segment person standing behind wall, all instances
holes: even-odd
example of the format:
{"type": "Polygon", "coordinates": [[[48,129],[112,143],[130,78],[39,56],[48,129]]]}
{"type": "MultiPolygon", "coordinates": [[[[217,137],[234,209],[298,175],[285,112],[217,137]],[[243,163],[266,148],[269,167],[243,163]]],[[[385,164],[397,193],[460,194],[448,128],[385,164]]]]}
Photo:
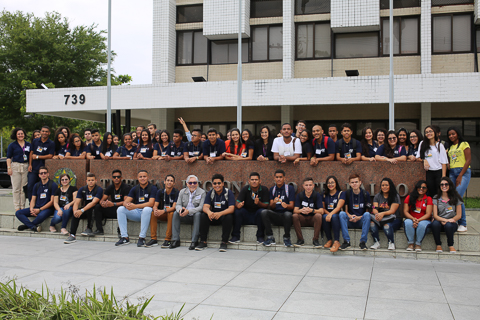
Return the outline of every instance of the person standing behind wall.
{"type": "Polygon", "coordinates": [[[11,177],[13,197],[14,206],[16,211],[25,208],[25,194],[23,187],[27,185],[28,167],[28,156],[31,150],[31,144],[25,140],[26,136],[25,130],[21,128],[15,128],[12,132],[10,137],[13,142],[8,145],[7,152],[7,172],[11,177]]]}
{"type": "Polygon", "coordinates": [[[47,126],[43,126],[41,130],[41,137],[34,140],[31,146],[30,152],[28,172],[28,186],[27,195],[30,202],[32,194],[34,184],[40,180],[39,175],[39,168],[45,165],[45,159],[50,159],[53,157],[55,150],[55,146],[54,142],[49,139],[50,132],[50,128],[47,126]]]}

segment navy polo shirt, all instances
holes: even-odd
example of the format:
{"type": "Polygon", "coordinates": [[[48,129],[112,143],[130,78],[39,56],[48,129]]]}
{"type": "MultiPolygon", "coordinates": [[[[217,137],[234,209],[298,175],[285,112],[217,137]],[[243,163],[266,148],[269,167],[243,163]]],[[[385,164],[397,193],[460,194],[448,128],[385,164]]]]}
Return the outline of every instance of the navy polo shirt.
{"type": "Polygon", "coordinates": [[[58,149],[55,153],[56,155],[60,155],[65,156],[67,152],[67,145],[66,143],[58,149]]]}
{"type": "Polygon", "coordinates": [[[327,146],[324,145],[324,137],[322,137],[320,143],[319,142],[319,141],[315,139],[314,154],[315,158],[324,158],[332,154],[335,154],[335,143],[332,139],[328,137],[327,142],[327,146]]]}
{"type": "Polygon", "coordinates": [[[52,196],[56,193],[58,187],[56,183],[52,181],[51,186],[52,184],[51,188],[48,188],[49,179],[46,184],[42,184],[42,182],[41,181],[37,182],[34,186],[32,195],[36,195],[36,199],[34,208],[40,208],[45,205],[50,201],[52,196]]]}
{"type": "Polygon", "coordinates": [[[95,185],[93,189],[91,190],[88,189],[88,185],[81,187],[77,193],[77,199],[81,199],[85,201],[85,206],[94,200],[94,198],[99,198],[97,199],[101,200],[103,196],[103,189],[100,187],[95,185]]]}
{"type": "Polygon", "coordinates": [[[194,157],[201,156],[203,153],[202,143],[203,142],[199,141],[197,146],[195,146],[193,142],[189,142],[185,144],[184,152],[188,152],[189,157],[194,157]]]}
{"type": "Polygon", "coordinates": [[[128,157],[131,159],[133,158],[136,150],[136,148],[132,146],[130,149],[127,149],[125,145],[124,145],[120,147],[115,151],[119,154],[120,157],[128,157]]]}
{"type": "Polygon", "coordinates": [[[336,148],[337,152],[335,153],[339,153],[341,158],[345,158],[345,154],[350,154],[351,158],[352,158],[356,157],[356,153],[362,153],[362,147],[360,141],[356,140],[352,137],[349,143],[346,143],[343,138],[336,141],[336,148]],[[353,149],[353,142],[356,141],[356,150],[353,149]],[[340,150],[340,141],[343,141],[342,147],[340,150]]]}
{"type": "Polygon", "coordinates": [[[7,158],[11,159],[13,163],[14,162],[24,163],[28,163],[28,156],[31,150],[31,145],[29,142],[25,141],[23,142],[25,143],[23,149],[16,140],[8,145],[7,152],[7,158]],[[27,155],[27,159],[25,160],[23,155],[27,155]]]}
{"type": "Polygon", "coordinates": [[[156,145],[155,143],[154,150],[157,150],[157,155],[161,156],[165,156],[166,154],[166,152],[169,145],[167,145],[167,147],[164,147],[162,143],[157,143],[156,145]]]}
{"type": "Polygon", "coordinates": [[[330,194],[327,190],[327,196],[326,194],[323,200],[323,201],[325,205],[325,209],[329,211],[330,212],[335,209],[337,208],[339,200],[342,200],[342,198],[345,202],[345,197],[346,193],[341,191],[337,191],[334,195],[330,195],[330,194]],[[340,196],[339,194],[340,192],[340,196]]]}
{"type": "Polygon", "coordinates": [[[138,154],[143,154],[141,155],[145,158],[152,158],[153,156],[153,146],[152,144],[148,145],[149,144],[145,145],[141,144],[143,145],[138,145],[136,152],[138,154]]]}
{"type": "MultiPolygon", "coordinates": [[[[314,189],[312,193],[309,198],[305,195],[305,191],[304,191],[296,196],[295,205],[296,208],[297,206],[300,210],[304,207],[308,207],[312,209],[318,209],[323,208],[323,198],[322,194],[317,192],[314,189]],[[316,198],[314,203],[314,194],[316,194],[316,198]],[[303,200],[301,200],[302,195],[303,196],[303,200]]],[[[310,216],[314,216],[313,212],[308,214],[310,216]]]]}
{"type": "Polygon", "coordinates": [[[79,156],[84,152],[85,152],[89,153],[90,151],[89,147],[87,146],[82,150],[83,149],[77,150],[74,146],[73,149],[69,148],[68,152],[70,152],[70,156],[78,157],[79,156]]]}
{"type": "Polygon", "coordinates": [[[165,151],[166,153],[166,155],[173,157],[178,157],[183,155],[185,148],[185,144],[182,142],[181,142],[179,147],[176,146],[174,142],[170,142],[165,151]]]}
{"type": "MultiPolygon", "coordinates": [[[[275,185],[274,187],[270,188],[270,200],[276,199],[275,198],[279,195],[282,200],[282,202],[284,202],[288,204],[292,201],[295,201],[295,191],[293,186],[292,185],[288,185],[288,196],[285,187],[285,183],[283,186],[279,188],[275,185]]],[[[284,212],[288,210],[284,208],[281,205],[281,203],[277,203],[274,211],[279,212],[284,212]]]]}
{"type": "Polygon", "coordinates": [[[148,183],[145,188],[143,188],[139,185],[136,186],[131,189],[128,195],[128,197],[132,198],[135,205],[136,204],[143,204],[149,202],[149,199],[153,197],[157,194],[157,188],[156,186],[149,183],[148,183]]]}
{"type": "Polygon", "coordinates": [[[176,201],[177,203],[178,194],[178,190],[174,188],[173,188],[169,195],[166,193],[166,189],[159,189],[156,194],[155,201],[159,203],[158,209],[162,210],[167,208],[171,208],[176,201]]]}
{"type": "Polygon", "coordinates": [[[111,202],[115,203],[124,201],[124,199],[129,193],[131,189],[131,186],[122,182],[118,190],[115,189],[115,185],[113,183],[111,184],[105,189],[104,194],[108,196],[110,196],[111,202]]]}
{"type": "Polygon", "coordinates": [[[55,149],[55,145],[53,141],[49,139],[45,142],[41,142],[41,138],[38,138],[33,140],[33,142],[31,146],[31,151],[33,152],[32,167],[32,171],[34,172],[38,172],[40,167],[45,165],[45,160],[43,159],[35,159],[35,155],[41,156],[50,155],[48,154],[54,155],[55,149]]]}
{"type": "Polygon", "coordinates": [[[226,152],[225,143],[223,140],[217,138],[215,143],[213,146],[211,143],[208,139],[203,143],[203,153],[205,157],[216,157],[220,156],[224,153],[226,152]]]}
{"type": "Polygon", "coordinates": [[[225,210],[229,208],[227,207],[234,206],[235,204],[235,197],[232,191],[228,189],[228,202],[225,198],[225,188],[220,195],[217,194],[214,189],[211,189],[206,195],[204,204],[210,205],[211,207],[211,211],[216,212],[224,211],[225,210]],[[215,193],[213,198],[215,199],[211,200],[211,195],[213,191],[215,193]]]}
{"type": "Polygon", "coordinates": [[[103,143],[100,144],[100,146],[98,146],[92,141],[93,142],[89,145],[90,147],[90,154],[96,157],[93,159],[101,159],[101,158],[100,154],[102,149],[103,143]]]}
{"type": "Polygon", "coordinates": [[[363,194],[364,193],[362,189],[360,189],[360,193],[358,195],[353,192],[353,190],[349,191],[350,193],[350,200],[349,198],[347,202],[348,204],[348,210],[350,215],[362,216],[365,212],[367,202],[368,203],[370,203],[370,195],[367,191],[366,193],[367,197],[365,200],[363,194]]]}
{"type": "Polygon", "coordinates": [[[410,145],[408,151],[407,155],[409,156],[412,155],[416,157],[416,156],[419,150],[417,145],[416,149],[413,145],[410,145]]]}
{"type": "Polygon", "coordinates": [[[313,148],[310,141],[306,141],[308,142],[302,143],[302,157],[307,157],[308,155],[308,153],[313,154],[313,148]]]}
{"type": "Polygon", "coordinates": [[[115,152],[116,152],[117,148],[117,146],[112,143],[112,145],[111,145],[106,149],[105,153],[101,152],[105,156],[112,157],[115,152]]]}
{"type": "MultiPolygon", "coordinates": [[[[395,158],[406,155],[406,151],[404,147],[402,146],[396,145],[396,146],[394,150],[394,154],[393,158],[395,158]]],[[[385,151],[385,144],[378,147],[376,154],[377,155],[382,156],[386,156],[385,151]]]]}
{"type": "Polygon", "coordinates": [[[368,145],[368,154],[364,154],[363,149],[362,150],[362,155],[366,157],[375,157],[377,151],[379,147],[377,142],[375,141],[373,141],[372,145],[368,145]]]}

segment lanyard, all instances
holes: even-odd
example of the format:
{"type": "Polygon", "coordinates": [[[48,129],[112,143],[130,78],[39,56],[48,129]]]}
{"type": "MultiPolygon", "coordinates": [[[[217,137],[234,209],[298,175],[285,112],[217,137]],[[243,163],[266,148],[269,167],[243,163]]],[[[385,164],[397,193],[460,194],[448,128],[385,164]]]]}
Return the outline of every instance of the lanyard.
{"type": "Polygon", "coordinates": [[[266,157],[267,156],[267,152],[265,146],[265,144],[262,145],[263,151],[263,156],[266,157]]]}

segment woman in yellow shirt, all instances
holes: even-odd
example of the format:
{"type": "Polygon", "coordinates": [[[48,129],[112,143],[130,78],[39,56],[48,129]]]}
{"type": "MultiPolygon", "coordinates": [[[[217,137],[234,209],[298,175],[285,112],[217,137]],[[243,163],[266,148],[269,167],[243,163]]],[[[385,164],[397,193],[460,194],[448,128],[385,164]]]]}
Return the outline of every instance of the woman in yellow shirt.
{"type": "MultiPolygon", "coordinates": [[[[453,127],[447,129],[447,133],[450,143],[450,145],[447,151],[449,160],[450,174],[449,173],[450,178],[456,186],[456,190],[462,198],[469,184],[471,176],[471,171],[470,167],[471,161],[471,150],[468,142],[464,141],[461,131],[453,127]]],[[[462,203],[462,215],[458,222],[459,226],[457,231],[462,232],[467,231],[466,222],[465,207],[462,203]]]]}

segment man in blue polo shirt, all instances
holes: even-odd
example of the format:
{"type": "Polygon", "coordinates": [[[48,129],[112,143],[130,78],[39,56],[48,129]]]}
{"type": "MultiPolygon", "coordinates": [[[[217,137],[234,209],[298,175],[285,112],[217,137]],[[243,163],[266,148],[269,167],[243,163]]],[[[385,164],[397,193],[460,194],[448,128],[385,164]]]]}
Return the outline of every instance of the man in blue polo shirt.
{"type": "Polygon", "coordinates": [[[345,198],[346,198],[345,212],[340,212],[340,221],[342,233],[345,242],[341,245],[340,250],[344,250],[350,247],[350,240],[348,228],[361,229],[362,231],[359,247],[362,250],[367,250],[366,242],[370,225],[370,214],[368,211],[371,207],[370,194],[360,187],[362,183],[358,174],[352,174],[349,178],[349,184],[351,189],[347,190],[345,198]]]}
{"type": "Polygon", "coordinates": [[[41,129],[41,137],[33,140],[30,151],[29,159],[28,176],[28,181],[27,194],[29,201],[31,200],[33,188],[35,184],[39,181],[39,171],[40,167],[45,166],[45,159],[52,159],[55,151],[55,146],[54,142],[49,139],[50,132],[50,128],[47,126],[43,126],[41,129]]]}
{"type": "Polygon", "coordinates": [[[137,247],[146,247],[145,237],[150,224],[151,215],[155,201],[155,197],[157,193],[157,187],[148,182],[148,172],[145,170],[140,170],[137,177],[139,184],[132,188],[124,202],[124,206],[119,207],[117,210],[117,218],[121,234],[121,239],[114,245],[118,246],[130,244],[127,229],[127,220],[137,221],[141,221],[141,228],[137,245],[137,247]]]}
{"type": "Polygon", "coordinates": [[[200,220],[200,244],[194,249],[200,251],[207,247],[207,238],[210,225],[222,225],[222,240],[219,251],[222,252],[226,252],[228,239],[230,233],[232,229],[233,221],[233,215],[235,204],[235,198],[233,192],[224,187],[224,177],[220,174],[214,174],[212,177],[212,181],[213,189],[206,194],[203,210],[200,220]]]}
{"type": "Polygon", "coordinates": [[[210,128],[207,133],[208,140],[203,142],[203,154],[207,164],[213,164],[215,161],[224,159],[223,153],[226,153],[225,142],[222,140],[217,138],[217,130],[213,128],[210,128]]]}
{"type": "Polygon", "coordinates": [[[99,203],[103,196],[103,189],[97,185],[97,180],[94,173],[88,172],[86,181],[87,185],[79,189],[73,207],[73,213],[70,230],[70,236],[63,243],[68,244],[76,242],[76,234],[80,220],[81,219],[87,219],[87,227],[85,231],[81,233],[84,236],[95,236],[92,231],[93,221],[93,211],[97,203],[99,203]]]}
{"type": "Polygon", "coordinates": [[[92,142],[89,146],[87,150],[91,152],[87,152],[87,159],[93,160],[93,158],[97,160],[102,159],[100,155],[102,148],[102,141],[100,138],[100,134],[98,129],[94,129],[93,131],[92,129],[92,142]]]}
{"type": "Polygon", "coordinates": [[[360,161],[361,157],[362,147],[360,142],[352,137],[353,131],[352,126],[348,123],[344,123],[342,126],[341,131],[343,138],[338,140],[336,143],[336,159],[344,164],[348,165],[355,161],[360,161]]]}
{"type": "Polygon", "coordinates": [[[182,141],[183,139],[183,131],[179,129],[175,129],[173,133],[173,141],[169,143],[165,151],[166,151],[166,155],[164,158],[165,161],[176,160],[183,160],[184,157],[185,145],[182,141]]]}
{"type": "Polygon", "coordinates": [[[40,232],[41,230],[40,224],[47,218],[53,214],[54,210],[53,203],[54,195],[57,189],[57,184],[50,180],[48,170],[45,166],[39,167],[39,173],[40,181],[35,184],[33,188],[33,194],[30,203],[30,207],[16,211],[15,215],[23,224],[18,227],[19,231],[30,229],[35,232],[40,232]],[[31,216],[36,218],[31,222],[27,217],[31,216]]]}
{"type": "Polygon", "coordinates": [[[312,129],[312,133],[314,137],[314,153],[311,159],[310,164],[313,166],[317,166],[319,162],[326,161],[331,161],[335,160],[335,152],[336,154],[335,142],[329,137],[324,135],[323,128],[319,125],[315,125],[312,129]]]}
{"type": "Polygon", "coordinates": [[[184,158],[187,163],[192,163],[198,160],[202,160],[204,158],[202,145],[201,138],[202,133],[200,129],[193,129],[192,132],[191,137],[191,141],[185,144],[184,153],[184,158]]]}
{"type": "Polygon", "coordinates": [[[290,238],[290,231],[292,224],[292,213],[294,208],[295,196],[295,190],[293,186],[285,184],[285,173],[282,169],[275,170],[275,186],[270,189],[270,200],[269,209],[264,209],[261,214],[265,229],[266,239],[262,245],[267,246],[276,245],[273,235],[272,224],[284,226],[284,234],[283,239],[285,247],[291,247],[292,245],[290,238]]]}

